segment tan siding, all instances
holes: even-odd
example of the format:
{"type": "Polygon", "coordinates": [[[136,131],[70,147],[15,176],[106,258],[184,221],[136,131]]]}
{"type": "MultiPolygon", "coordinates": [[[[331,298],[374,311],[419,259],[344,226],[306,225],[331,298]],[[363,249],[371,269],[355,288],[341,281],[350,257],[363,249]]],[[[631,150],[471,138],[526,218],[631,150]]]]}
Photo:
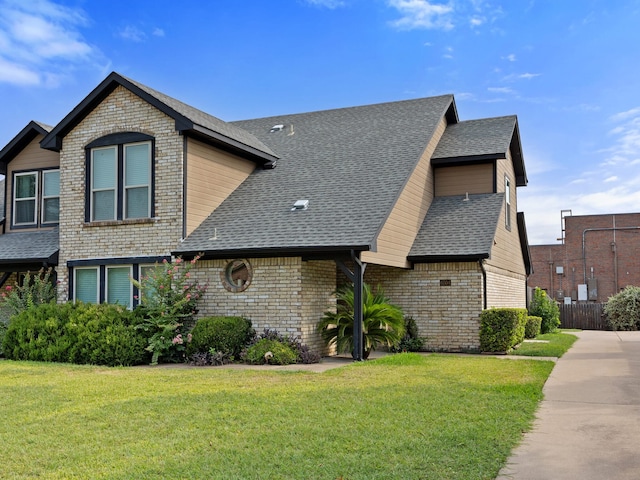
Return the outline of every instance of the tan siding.
{"type": "Polygon", "coordinates": [[[508,230],[505,224],[505,212],[504,205],[498,222],[494,246],[491,251],[491,258],[487,261],[487,265],[493,266],[499,269],[525,275],[524,260],[522,254],[517,224],[517,195],[515,183],[515,174],[510,154],[506,160],[498,160],[497,171],[497,182],[498,192],[505,192],[505,175],[507,175],[511,181],[511,206],[511,226],[508,230]]]}
{"type": "MultiPolygon", "coordinates": [[[[44,136],[39,135],[31,142],[8,164],[5,182],[6,216],[6,221],[7,231],[11,231],[13,205],[12,192],[13,172],[20,171],[27,171],[33,169],[54,168],[59,166],[59,153],[41,149],[39,143],[44,136]]],[[[22,227],[19,231],[26,231],[22,227]]]]}
{"type": "Polygon", "coordinates": [[[255,163],[232,155],[214,148],[196,140],[187,139],[187,176],[186,211],[186,234],[188,235],[216,208],[223,202],[225,198],[243,182],[255,168],[255,163]]]}
{"type": "Polygon", "coordinates": [[[441,167],[434,170],[435,182],[435,196],[445,196],[470,194],[493,193],[493,164],[479,164],[476,165],[441,167]]]}
{"type": "Polygon", "coordinates": [[[363,252],[362,257],[363,262],[407,268],[408,264],[406,258],[425,217],[433,199],[433,173],[430,163],[430,159],[436,146],[446,127],[446,121],[443,117],[440,123],[422,155],[418,164],[401,194],[380,233],[377,240],[377,252],[363,252]]]}

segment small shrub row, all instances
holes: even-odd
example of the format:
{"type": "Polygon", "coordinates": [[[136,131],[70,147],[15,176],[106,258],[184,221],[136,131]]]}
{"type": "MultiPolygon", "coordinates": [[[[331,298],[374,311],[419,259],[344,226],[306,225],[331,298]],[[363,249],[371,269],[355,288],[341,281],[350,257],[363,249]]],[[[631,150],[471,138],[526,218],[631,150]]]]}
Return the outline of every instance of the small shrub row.
{"type": "Polygon", "coordinates": [[[136,327],[140,319],[135,313],[116,305],[73,304],[69,303],[61,305],[48,303],[26,309],[12,317],[2,343],[5,356],[10,359],[118,366],[134,365],[144,363],[148,356],[145,350],[148,340],[136,327]]]}
{"type": "Polygon", "coordinates": [[[533,339],[537,337],[541,332],[541,328],[542,318],[537,316],[527,316],[525,328],[525,339],[533,339]]]}
{"type": "Polygon", "coordinates": [[[480,347],[482,352],[491,352],[500,353],[508,351],[523,341],[525,334],[525,328],[527,321],[527,310],[518,308],[493,308],[482,311],[480,317],[481,322],[480,335],[480,347]]]}

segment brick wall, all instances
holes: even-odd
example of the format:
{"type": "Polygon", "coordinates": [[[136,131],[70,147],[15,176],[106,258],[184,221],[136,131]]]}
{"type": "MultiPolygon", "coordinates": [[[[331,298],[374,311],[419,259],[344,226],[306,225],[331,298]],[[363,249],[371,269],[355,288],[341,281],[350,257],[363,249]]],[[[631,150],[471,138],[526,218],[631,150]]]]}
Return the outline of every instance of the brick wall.
{"type": "Polygon", "coordinates": [[[241,316],[251,320],[254,328],[258,333],[268,328],[293,337],[298,337],[313,350],[323,353],[327,351],[316,329],[323,312],[331,308],[335,308],[335,298],[331,295],[335,288],[336,269],[334,261],[315,261],[307,262],[298,257],[292,258],[270,258],[248,259],[253,271],[253,276],[250,286],[242,292],[234,293],[224,288],[221,277],[229,260],[200,260],[192,272],[198,281],[209,285],[199,307],[199,317],[217,315],[241,316]]]}
{"type": "Polygon", "coordinates": [[[68,270],[65,263],[69,260],[140,256],[167,255],[179,242],[182,232],[182,217],[183,139],[175,130],[175,122],[167,116],[124,88],[119,86],[69,133],[65,136],[60,154],[61,187],[60,208],[60,246],[58,276],[59,283],[59,301],[65,301],[68,297],[68,270]],[[141,221],[85,223],[85,146],[94,140],[109,134],[120,132],[137,132],[155,136],[155,218],[141,221]]]}
{"type": "Polygon", "coordinates": [[[369,264],[365,272],[365,281],[373,287],[380,285],[393,303],[401,307],[406,315],[415,318],[421,337],[425,338],[425,349],[431,351],[475,351],[479,349],[479,315],[483,306],[482,275],[478,263],[460,263],[416,264],[413,270],[400,269],[369,264]]]}
{"type": "Polygon", "coordinates": [[[534,246],[530,246],[534,271],[527,282],[530,287],[538,286],[546,290],[559,301],[565,296],[569,296],[577,300],[578,285],[586,283],[592,287],[589,293],[589,301],[601,303],[628,285],[640,285],[640,227],[640,213],[628,214],[571,216],[565,217],[565,244],[534,246]],[[555,271],[560,265],[564,272],[560,275],[555,271]]]}

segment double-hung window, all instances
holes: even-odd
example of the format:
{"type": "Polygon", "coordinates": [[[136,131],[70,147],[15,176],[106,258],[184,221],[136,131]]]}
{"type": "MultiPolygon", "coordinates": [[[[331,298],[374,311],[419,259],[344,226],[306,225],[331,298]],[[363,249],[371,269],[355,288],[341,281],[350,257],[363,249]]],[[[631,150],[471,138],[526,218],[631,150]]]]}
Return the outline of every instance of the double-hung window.
{"type": "Polygon", "coordinates": [[[509,178],[505,175],[505,224],[506,228],[510,230],[511,226],[511,184],[509,178]]]}
{"type": "Polygon", "coordinates": [[[14,176],[14,194],[13,225],[35,225],[37,222],[37,212],[38,172],[27,172],[23,173],[16,173],[14,176]]]}
{"type": "Polygon", "coordinates": [[[13,178],[13,199],[12,224],[17,227],[35,227],[39,225],[54,224],[59,222],[60,171],[56,169],[24,172],[15,172],[13,178]]]}
{"type": "Polygon", "coordinates": [[[146,135],[131,133],[109,135],[94,142],[88,146],[88,169],[87,182],[88,192],[86,221],[108,221],[149,218],[153,216],[153,138],[146,135]]]}

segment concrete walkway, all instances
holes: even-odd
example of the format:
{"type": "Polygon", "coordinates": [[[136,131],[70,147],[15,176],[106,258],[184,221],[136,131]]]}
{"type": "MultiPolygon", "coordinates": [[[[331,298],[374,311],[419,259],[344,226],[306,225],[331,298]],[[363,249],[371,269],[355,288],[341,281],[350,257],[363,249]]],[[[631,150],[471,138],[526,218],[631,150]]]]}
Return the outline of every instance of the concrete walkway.
{"type": "Polygon", "coordinates": [[[640,332],[614,332],[584,331],[575,334],[580,338],[574,345],[557,363],[544,388],[545,397],[537,413],[537,419],[532,430],[526,434],[521,445],[515,450],[496,480],[613,480],[640,479],[640,332]]]}

